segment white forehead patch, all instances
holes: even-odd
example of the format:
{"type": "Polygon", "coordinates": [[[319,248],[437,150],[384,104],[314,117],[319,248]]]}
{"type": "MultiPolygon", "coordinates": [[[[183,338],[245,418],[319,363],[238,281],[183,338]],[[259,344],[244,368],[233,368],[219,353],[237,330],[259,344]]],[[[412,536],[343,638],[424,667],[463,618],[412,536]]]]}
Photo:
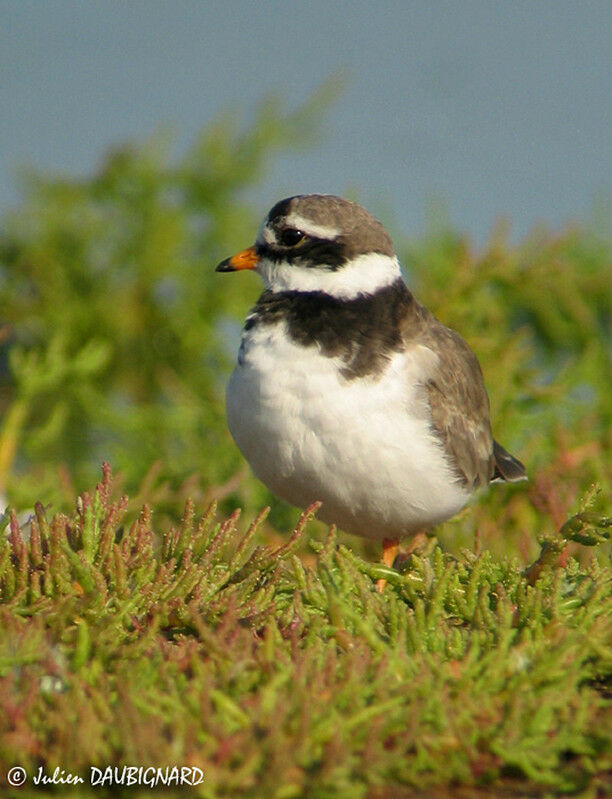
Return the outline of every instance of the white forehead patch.
{"type": "Polygon", "coordinates": [[[270,245],[275,243],[275,236],[273,231],[266,225],[262,224],[257,237],[257,242],[262,242],[266,244],[270,245]]]}
{"type": "Polygon", "coordinates": [[[275,241],[274,233],[267,225],[267,218],[262,221],[262,222],[258,231],[256,242],[259,243],[273,244],[275,241]]]}

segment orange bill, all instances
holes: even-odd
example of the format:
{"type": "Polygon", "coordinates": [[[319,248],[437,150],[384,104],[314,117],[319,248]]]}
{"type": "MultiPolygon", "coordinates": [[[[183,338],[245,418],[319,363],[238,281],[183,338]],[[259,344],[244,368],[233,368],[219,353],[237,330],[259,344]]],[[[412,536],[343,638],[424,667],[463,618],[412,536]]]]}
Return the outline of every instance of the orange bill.
{"type": "Polygon", "coordinates": [[[216,268],[216,272],[230,272],[242,270],[250,270],[255,269],[259,261],[259,257],[254,246],[244,250],[233,256],[222,261],[216,268]]]}

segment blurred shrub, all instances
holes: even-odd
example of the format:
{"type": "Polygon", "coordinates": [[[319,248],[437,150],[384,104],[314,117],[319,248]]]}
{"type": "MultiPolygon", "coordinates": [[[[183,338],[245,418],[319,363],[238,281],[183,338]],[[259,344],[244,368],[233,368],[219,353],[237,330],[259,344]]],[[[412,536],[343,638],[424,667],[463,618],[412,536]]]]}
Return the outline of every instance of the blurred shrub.
{"type": "MultiPolygon", "coordinates": [[[[142,488],[146,498],[169,503],[169,511],[184,500],[175,490],[191,475],[186,492],[197,495],[225,483],[238,470],[241,460],[226,431],[223,406],[224,382],[237,346],[239,327],[228,320],[242,317],[260,289],[256,277],[231,282],[214,275],[214,265],[241,245],[251,244],[259,219],[243,199],[244,191],[257,182],[275,152],[299,146],[312,139],[322,112],[337,89],[332,81],[304,106],[289,114],[273,100],[264,101],[250,129],[243,131],[238,119],[228,116],[203,131],[189,152],[177,163],[170,163],[167,144],[159,139],[114,150],[107,155],[96,174],[83,180],[30,178],[23,206],[7,218],[0,241],[0,489],[16,507],[29,507],[37,497],[61,507],[72,504],[71,494],[94,480],[102,460],[107,459],[121,472],[128,490],[142,488]]],[[[262,500],[264,490],[248,480],[239,499],[247,504],[262,500]]]]}
{"type": "MultiPolygon", "coordinates": [[[[30,507],[37,498],[59,509],[72,505],[74,493],[94,484],[102,459],[112,463],[137,508],[145,499],[176,519],[188,494],[200,503],[216,495],[251,511],[272,499],[250,475],[226,431],[223,407],[224,384],[237,346],[240,321],[260,290],[254,275],[226,281],[213,273],[216,262],[252,241],[264,208],[252,209],[244,199],[245,190],[256,184],[276,151],[309,141],[333,86],[293,114],[267,101],[248,131],[229,116],[206,129],[179,163],[172,162],[162,140],[122,147],[109,153],[96,174],[83,180],[30,178],[22,207],[8,217],[0,241],[0,489],[17,509],[30,507]]],[[[539,231],[515,247],[500,228],[480,254],[447,225],[431,226],[420,241],[397,244],[410,285],[441,320],[460,331],[479,355],[492,401],[494,432],[501,442],[527,462],[531,483],[484,493],[478,507],[446,526],[450,539],[466,543],[477,529],[489,545],[512,540],[532,555],[536,536],[562,523],[591,481],[607,482],[612,408],[610,385],[610,244],[586,229],[569,228],[557,234],[539,231]]],[[[293,512],[275,503],[271,519],[283,527],[293,512]]]]}

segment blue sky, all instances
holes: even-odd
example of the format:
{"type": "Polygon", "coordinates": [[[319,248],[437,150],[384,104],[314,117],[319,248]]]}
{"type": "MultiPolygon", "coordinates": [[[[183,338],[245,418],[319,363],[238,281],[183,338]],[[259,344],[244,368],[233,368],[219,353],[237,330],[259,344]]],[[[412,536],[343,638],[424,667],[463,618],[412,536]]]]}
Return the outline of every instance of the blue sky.
{"type": "Polygon", "coordinates": [[[356,189],[371,210],[386,209],[406,235],[416,235],[424,226],[424,210],[432,196],[445,199],[453,224],[482,243],[500,214],[511,220],[515,238],[543,221],[557,228],[568,220],[589,218],[595,197],[611,195],[612,3],[607,0],[567,0],[516,2],[505,0],[402,1],[320,0],[289,2],[222,0],[167,2],[136,0],[129,2],[0,0],[0,212],[19,201],[15,176],[21,166],[79,174],[91,171],[108,147],[129,138],[144,138],[166,123],[176,132],[177,148],[186,147],[200,128],[228,108],[243,111],[246,121],[264,95],[276,91],[294,108],[332,74],[347,75],[345,91],[326,117],[323,139],[302,154],[280,157],[254,198],[263,213],[280,197],[309,190],[341,194],[356,189]]]}

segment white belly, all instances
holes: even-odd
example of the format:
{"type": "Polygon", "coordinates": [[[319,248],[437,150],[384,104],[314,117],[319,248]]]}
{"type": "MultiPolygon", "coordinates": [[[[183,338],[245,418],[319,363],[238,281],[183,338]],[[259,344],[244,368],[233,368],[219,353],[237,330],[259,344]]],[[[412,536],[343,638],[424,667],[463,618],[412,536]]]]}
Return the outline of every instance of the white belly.
{"type": "Polygon", "coordinates": [[[276,495],[299,508],[321,499],[320,518],[350,533],[374,539],[401,537],[450,518],[466,503],[469,495],[456,479],[431,431],[429,409],[421,381],[426,360],[434,354],[422,347],[393,356],[384,375],[346,380],[339,372],[340,361],[322,356],[316,347],[303,348],[292,343],[280,325],[255,327],[243,341],[241,361],[231,376],[227,391],[227,416],[230,432],[258,478],[276,495]]]}

